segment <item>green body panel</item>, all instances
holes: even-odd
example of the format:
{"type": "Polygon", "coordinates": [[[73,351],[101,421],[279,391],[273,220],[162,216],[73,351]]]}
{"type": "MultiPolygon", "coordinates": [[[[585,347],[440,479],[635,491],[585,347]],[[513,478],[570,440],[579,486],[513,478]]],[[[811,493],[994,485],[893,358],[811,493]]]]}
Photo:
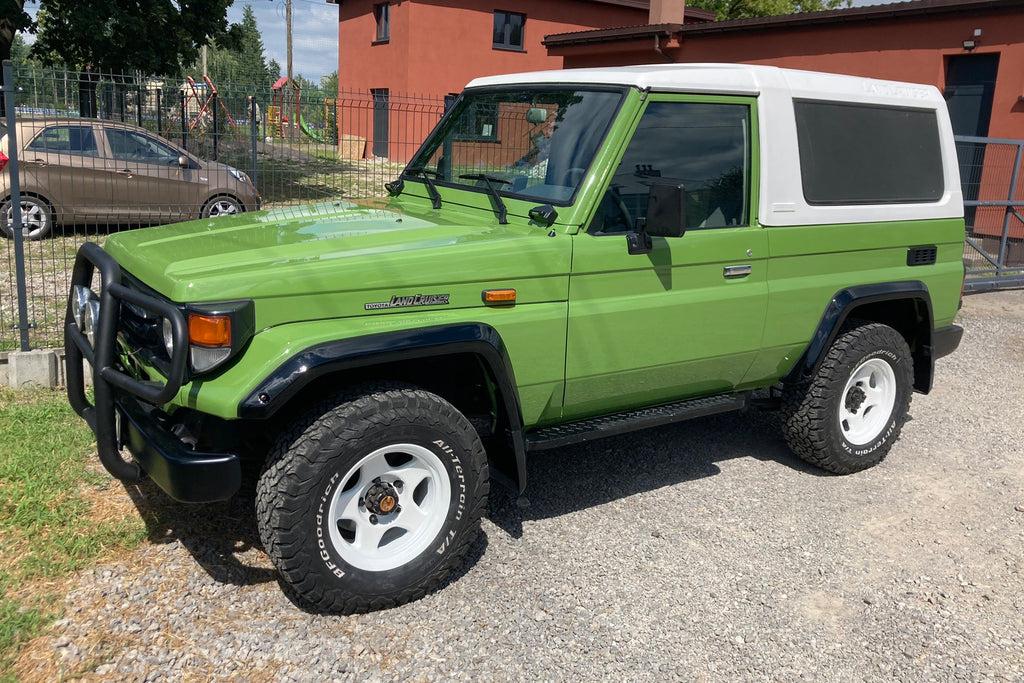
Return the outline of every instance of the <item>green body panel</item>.
{"type": "Polygon", "coordinates": [[[766,232],[758,227],[690,231],[680,238],[655,238],[651,254],[629,255],[623,236],[576,235],[570,293],[567,360],[566,417],[585,416],[691,396],[731,391],[740,383],[761,344],[767,303],[766,232]],[[724,276],[725,266],[751,265],[751,275],[733,280],[724,276]]]}
{"type": "Polygon", "coordinates": [[[766,228],[770,258],[768,264],[768,306],[763,348],[756,359],[747,380],[755,385],[768,383],[786,374],[810,340],[831,298],[841,290],[858,285],[889,282],[920,281],[927,285],[932,302],[935,328],[951,325],[958,305],[963,276],[962,254],[964,235],[963,219],[940,220],[819,226],[776,227],[766,228]],[[908,267],[906,260],[909,246],[938,246],[937,262],[933,265],[908,267]]]}

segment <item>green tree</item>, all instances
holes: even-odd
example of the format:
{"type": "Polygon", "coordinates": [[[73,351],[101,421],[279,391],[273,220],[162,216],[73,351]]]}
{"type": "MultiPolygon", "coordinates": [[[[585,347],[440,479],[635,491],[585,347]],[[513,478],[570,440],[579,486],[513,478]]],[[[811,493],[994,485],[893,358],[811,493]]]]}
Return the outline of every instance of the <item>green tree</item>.
{"type": "MultiPolygon", "coordinates": [[[[243,11],[243,17],[239,26],[237,44],[226,47],[213,47],[208,49],[206,74],[219,88],[221,84],[234,84],[269,88],[278,77],[279,67],[273,60],[267,61],[264,54],[264,46],[254,13],[250,6],[246,6],[243,11]]],[[[184,69],[184,75],[191,75],[199,80],[202,71],[201,60],[196,60],[184,69]]]]}
{"type": "MultiPolygon", "coordinates": [[[[223,45],[237,43],[242,29],[237,25],[228,25],[226,12],[234,0],[89,0],[39,0],[37,39],[31,53],[47,64],[59,64],[94,72],[117,73],[136,70],[146,73],[171,73],[177,71],[181,64],[193,61],[202,45],[212,43],[223,45]]],[[[9,51],[11,43],[5,42],[0,17],[0,56],[9,51]]],[[[0,5],[14,5],[23,10],[24,0],[0,0],[0,5]]]]}
{"type": "Polygon", "coordinates": [[[717,21],[780,15],[803,12],[835,9],[850,6],[852,0],[693,0],[687,4],[704,9],[715,11],[717,21]]]}

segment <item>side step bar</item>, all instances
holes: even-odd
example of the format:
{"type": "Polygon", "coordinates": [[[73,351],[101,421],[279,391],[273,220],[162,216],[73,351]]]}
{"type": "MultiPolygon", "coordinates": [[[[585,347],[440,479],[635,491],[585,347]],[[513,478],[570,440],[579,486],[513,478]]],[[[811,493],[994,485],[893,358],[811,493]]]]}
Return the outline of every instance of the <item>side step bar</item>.
{"type": "Polygon", "coordinates": [[[539,451],[597,439],[714,414],[746,409],[749,405],[750,391],[682,401],[610,415],[597,417],[545,428],[526,434],[526,447],[528,451],[539,451]]]}

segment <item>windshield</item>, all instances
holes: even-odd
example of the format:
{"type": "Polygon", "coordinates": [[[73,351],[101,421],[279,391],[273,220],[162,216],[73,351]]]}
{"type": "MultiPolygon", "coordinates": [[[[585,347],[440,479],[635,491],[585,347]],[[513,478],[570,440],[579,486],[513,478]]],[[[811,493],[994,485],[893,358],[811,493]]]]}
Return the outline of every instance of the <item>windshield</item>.
{"type": "Polygon", "coordinates": [[[470,91],[461,97],[407,167],[405,176],[421,182],[425,173],[438,185],[470,188],[489,193],[488,183],[503,195],[564,205],[571,202],[605,136],[624,94],[622,90],[613,91],[547,87],[470,91]]]}

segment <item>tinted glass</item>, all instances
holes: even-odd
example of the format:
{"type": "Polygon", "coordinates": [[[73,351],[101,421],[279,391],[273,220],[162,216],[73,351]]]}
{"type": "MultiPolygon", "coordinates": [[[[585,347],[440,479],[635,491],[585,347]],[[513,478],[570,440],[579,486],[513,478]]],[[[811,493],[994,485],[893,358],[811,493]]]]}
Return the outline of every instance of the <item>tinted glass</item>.
{"type": "MultiPolygon", "coordinates": [[[[460,178],[464,174],[486,174],[495,188],[510,195],[558,204],[569,203],[585,176],[623,97],[622,91],[614,91],[530,88],[496,91],[469,92],[459,99],[411,162],[407,169],[426,169],[437,183],[486,191],[483,181],[460,178]]],[[[405,175],[408,181],[423,182],[415,175],[405,175]]]]}
{"type": "Polygon", "coordinates": [[[652,102],[647,108],[626,150],[590,229],[596,232],[621,232],[634,228],[639,220],[646,218],[648,198],[651,185],[683,186],[685,206],[685,227],[689,229],[741,226],[748,224],[748,206],[750,169],[750,108],[745,105],[680,102],[652,102]]]}
{"type": "Polygon", "coordinates": [[[932,110],[888,107],[803,100],[794,102],[804,196],[809,204],[873,204],[937,201],[944,193],[943,170],[936,113],[932,110]]]}
{"type": "Polygon", "coordinates": [[[180,152],[148,136],[132,131],[111,129],[106,131],[107,138],[113,158],[120,160],[161,165],[177,165],[180,152]]]}
{"type": "Polygon", "coordinates": [[[72,154],[88,156],[98,156],[98,151],[92,126],[53,126],[45,129],[30,142],[26,149],[42,153],[55,153],[72,154]]]}

